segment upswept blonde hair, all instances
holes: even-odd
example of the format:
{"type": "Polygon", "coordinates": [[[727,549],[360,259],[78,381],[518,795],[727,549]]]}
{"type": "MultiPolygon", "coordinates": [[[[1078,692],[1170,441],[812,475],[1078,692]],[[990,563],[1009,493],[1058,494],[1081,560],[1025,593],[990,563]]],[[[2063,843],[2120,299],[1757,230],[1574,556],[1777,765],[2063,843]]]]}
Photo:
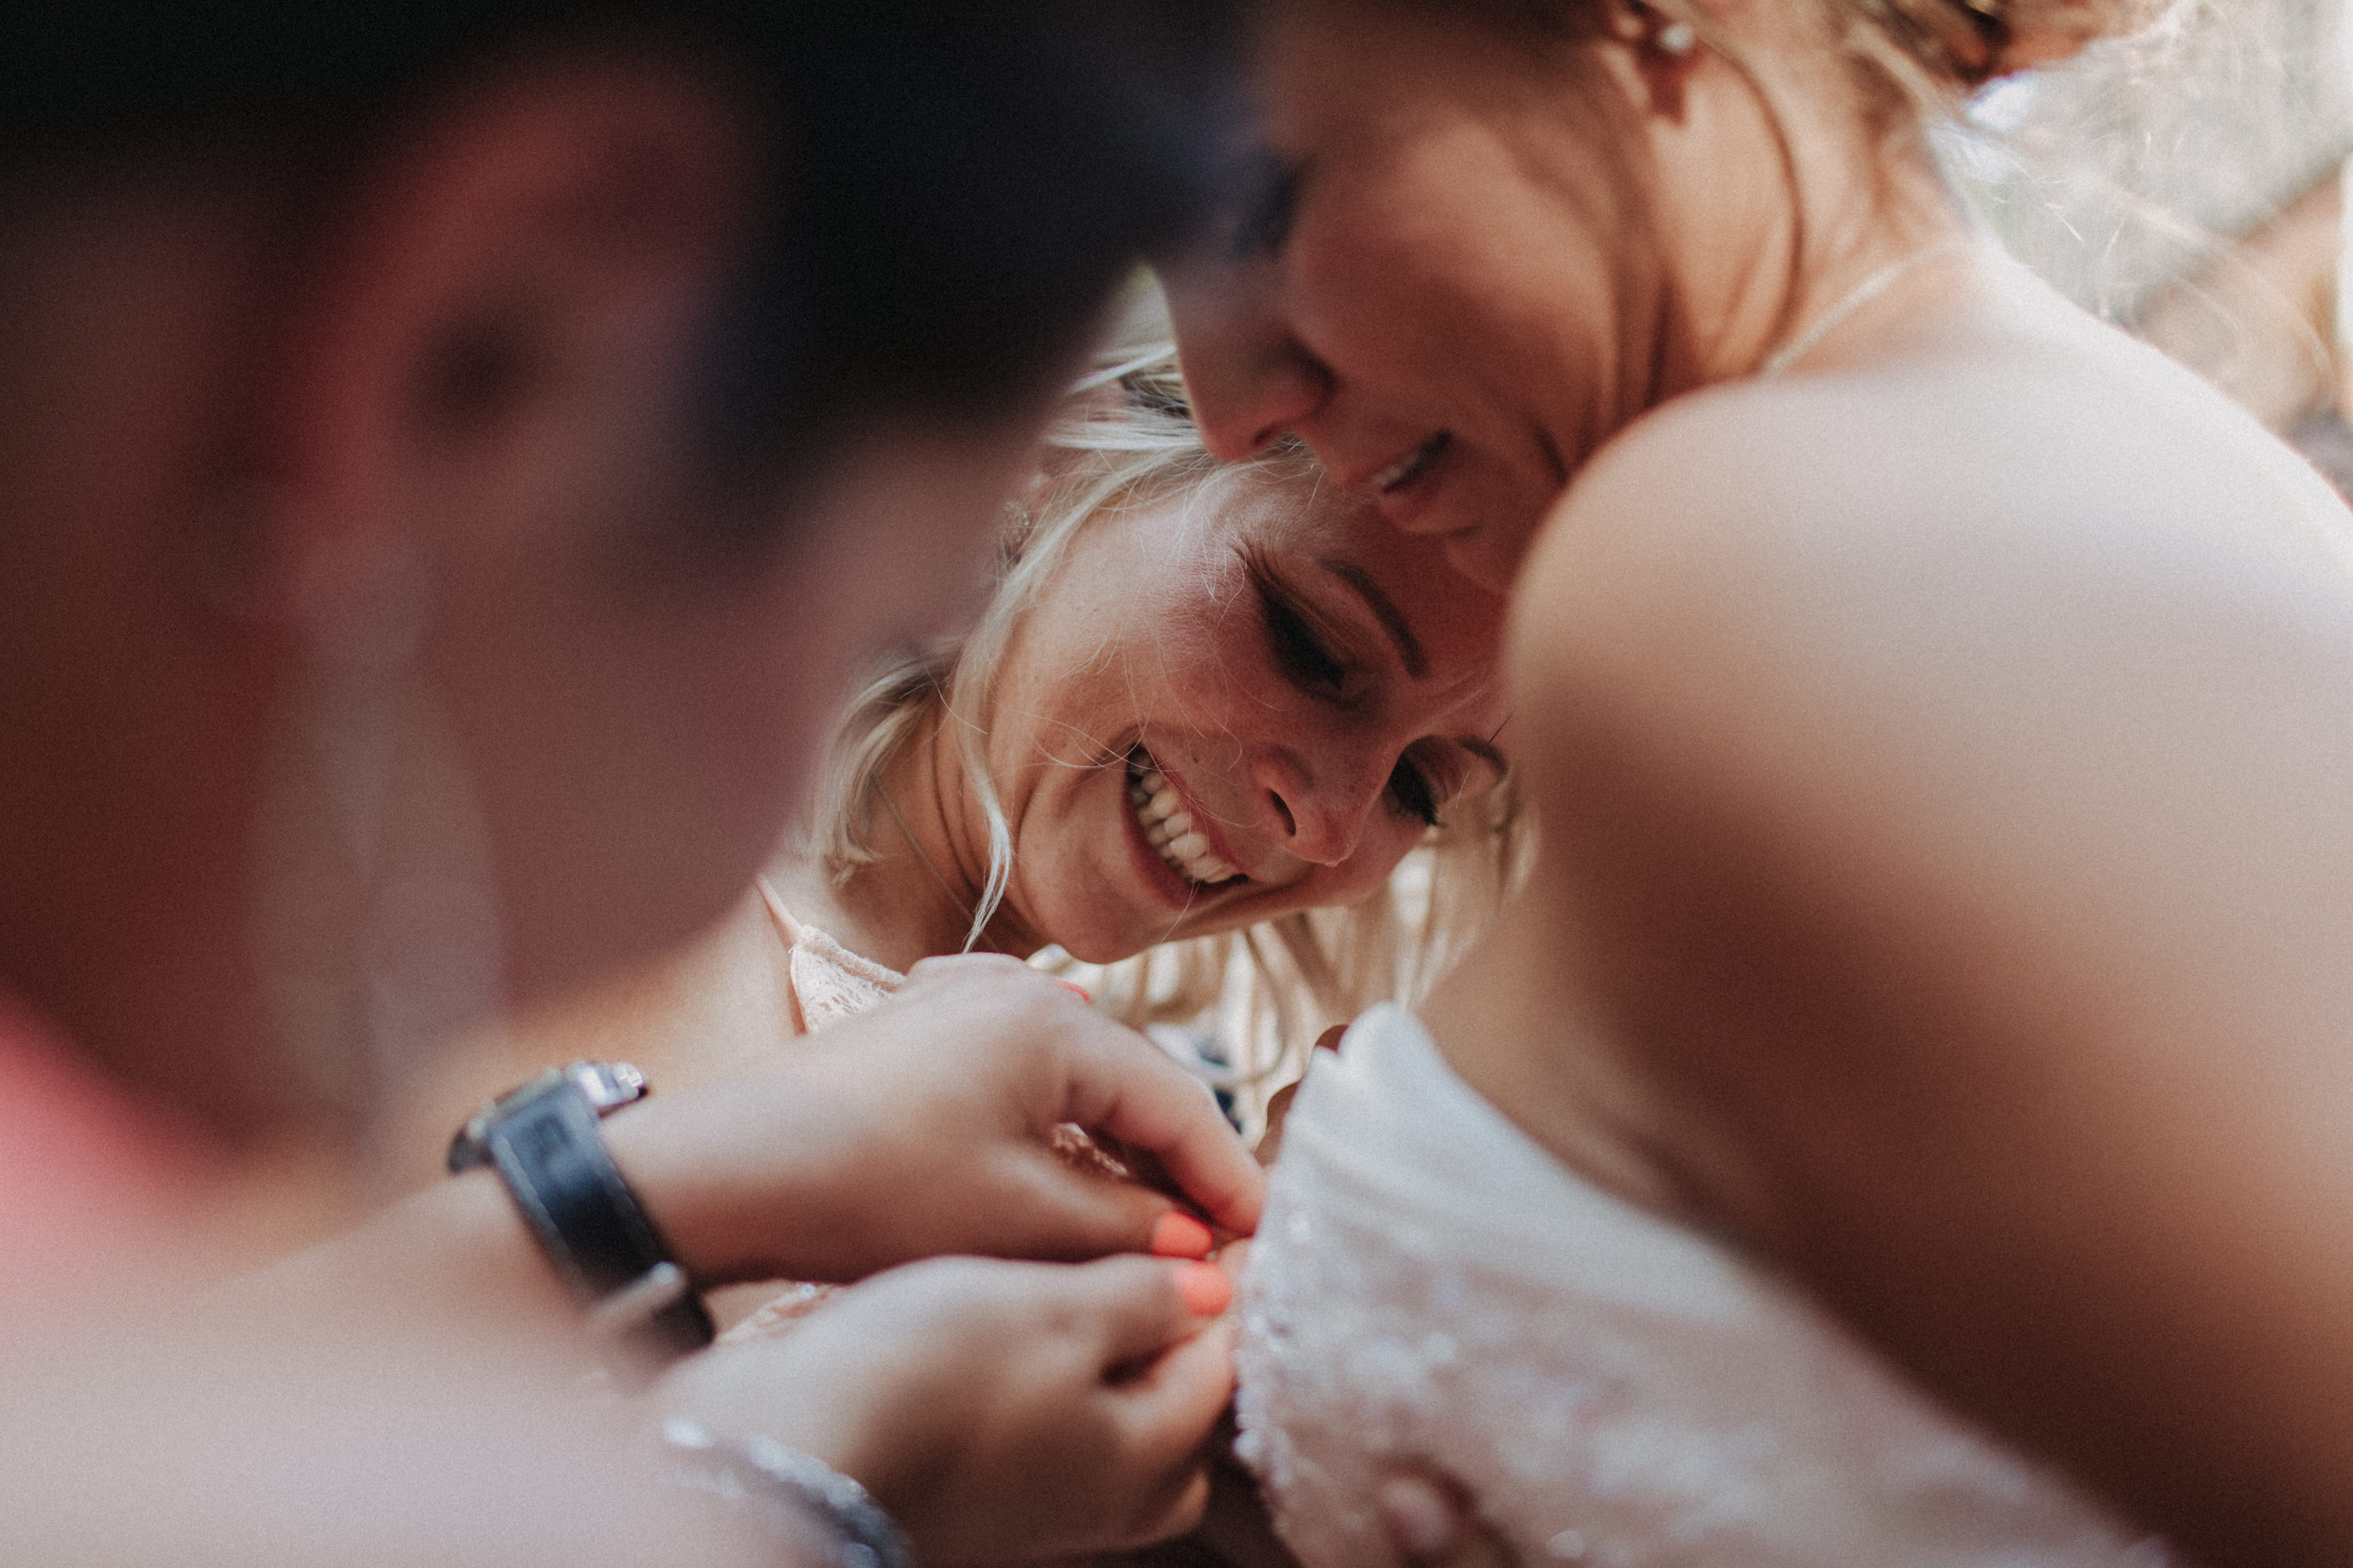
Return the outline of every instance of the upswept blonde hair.
{"type": "MultiPolygon", "coordinates": [[[[1008,649],[1080,531],[1097,519],[1156,506],[1182,494],[1190,505],[1212,505],[1238,483],[1314,486],[1322,475],[1302,445],[1288,439],[1240,464],[1222,465],[1205,448],[1191,419],[1173,344],[1138,331],[1166,328],[1155,291],[1143,292],[1129,325],[1074,390],[1047,440],[1047,460],[1029,494],[1008,510],[991,601],[970,631],[949,645],[896,659],[874,675],[849,706],[822,781],[807,847],[838,885],[882,857],[874,841],[878,815],[891,818],[881,779],[904,747],[937,728],[959,748],[964,774],[987,824],[989,867],[965,945],[975,945],[1001,904],[1014,858],[1008,826],[985,754],[996,687],[1008,649]]],[[[1246,1110],[1298,1062],[1319,1031],[1385,998],[1412,1004],[1463,948],[1497,905],[1526,852],[1515,780],[1507,775],[1493,787],[1457,802],[1370,900],[1351,908],[1297,911],[1235,931],[1165,942],[1128,960],[1100,967],[1050,960],[1060,972],[1083,974],[1103,1009],[1134,1026],[1179,1026],[1196,1039],[1213,1033],[1226,1060],[1219,1085],[1238,1091],[1246,1110]]]]}

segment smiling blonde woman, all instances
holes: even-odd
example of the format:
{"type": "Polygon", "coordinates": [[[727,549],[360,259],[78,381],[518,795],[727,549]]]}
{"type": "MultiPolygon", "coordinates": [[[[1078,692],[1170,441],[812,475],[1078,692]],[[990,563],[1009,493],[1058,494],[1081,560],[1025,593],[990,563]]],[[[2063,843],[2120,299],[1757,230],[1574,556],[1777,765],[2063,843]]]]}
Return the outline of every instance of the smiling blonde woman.
{"type": "MultiPolygon", "coordinates": [[[[1237,1089],[1244,1116],[1321,1029],[1378,1000],[1415,998],[1494,907],[1518,850],[1495,659],[1504,601],[1445,569],[1441,546],[1393,531],[1292,446],[1228,467],[1206,452],[1190,421],[1170,347],[1130,342],[1073,395],[1029,494],[1008,517],[994,588],[974,630],[880,670],[849,708],[813,822],[721,925],[679,958],[529,1024],[434,1090],[411,1124],[431,1129],[512,1076],[571,1056],[625,1058],[667,1088],[753,1070],[786,1042],[885,1001],[920,959],[971,950],[1032,957],[1050,945],[1088,970],[1103,1005],[1132,1024],[1178,1023],[1224,1037],[1222,1086],[1237,1089]]],[[[777,1296],[756,1285],[713,1300],[723,1322],[777,1296]]]]}

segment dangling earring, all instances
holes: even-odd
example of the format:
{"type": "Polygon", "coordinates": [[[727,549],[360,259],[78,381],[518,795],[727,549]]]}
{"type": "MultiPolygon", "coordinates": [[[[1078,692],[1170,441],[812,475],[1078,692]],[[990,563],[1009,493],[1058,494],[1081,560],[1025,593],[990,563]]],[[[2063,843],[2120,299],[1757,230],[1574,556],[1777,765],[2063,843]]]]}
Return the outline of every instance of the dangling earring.
{"type": "Polygon", "coordinates": [[[1689,20],[1676,20],[1661,28],[1656,36],[1655,44],[1663,53],[1679,58],[1688,56],[1697,47],[1698,37],[1694,26],[1689,20]]]}

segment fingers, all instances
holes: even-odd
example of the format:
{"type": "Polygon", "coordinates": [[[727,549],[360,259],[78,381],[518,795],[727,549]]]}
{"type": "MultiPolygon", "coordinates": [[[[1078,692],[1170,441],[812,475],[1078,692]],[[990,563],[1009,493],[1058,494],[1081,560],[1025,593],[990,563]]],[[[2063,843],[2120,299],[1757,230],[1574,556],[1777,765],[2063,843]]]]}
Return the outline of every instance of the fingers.
{"type": "Polygon", "coordinates": [[[1061,1119],[1108,1133],[1124,1146],[1155,1158],[1176,1186],[1220,1227],[1243,1236],[1254,1232],[1264,1200],[1264,1174],[1223,1115],[1207,1088],[1139,1037],[1114,1025],[1086,1032],[1068,1063],[1061,1119]]]}
{"type": "Polygon", "coordinates": [[[1192,1527],[1200,1519],[1209,1498],[1209,1445],[1232,1397],[1232,1327],[1222,1321],[1166,1351],[1142,1373],[1109,1390],[1122,1446],[1145,1473],[1158,1471],[1165,1478],[1133,1517],[1127,1537],[1135,1543],[1162,1539],[1192,1527]]]}
{"type": "Polygon", "coordinates": [[[1294,1081],[1276,1091],[1268,1101],[1264,1121],[1264,1131],[1253,1152],[1254,1156],[1263,1168],[1271,1168],[1280,1156],[1284,1127],[1301,1085],[1294,1081]]]}
{"type": "MultiPolygon", "coordinates": [[[[1283,1086],[1270,1099],[1266,1110],[1263,1133],[1252,1152],[1261,1167],[1271,1168],[1280,1155],[1283,1129],[1293,1102],[1303,1082],[1303,1079],[1283,1086]]],[[[1314,1050],[1337,1053],[1348,1025],[1335,1025],[1323,1031],[1314,1043],[1314,1050]]]]}
{"type": "Polygon", "coordinates": [[[1114,1257],[1066,1270],[1064,1277],[1072,1307],[1092,1314],[1103,1364],[1106,1372],[1147,1363],[1181,1341],[1192,1339],[1231,1303],[1232,1289],[1224,1273],[1212,1264],[1114,1257]]]}
{"type": "Polygon", "coordinates": [[[1145,1253],[1158,1258],[1202,1258],[1213,1248],[1215,1237],[1203,1223],[1174,1207],[1167,1196],[1148,1187],[1077,1168],[1042,1146],[1025,1145],[1003,1151],[974,1191],[976,1214],[956,1243],[960,1250],[1012,1258],[1077,1262],[1124,1253],[1145,1253]]]}
{"type": "MultiPolygon", "coordinates": [[[[919,1001],[918,989],[957,1021],[957,1032],[987,1065],[985,1076],[1023,1113],[1033,1132],[1066,1121],[1105,1135],[1147,1167],[1155,1165],[1217,1226],[1240,1235],[1253,1231],[1263,1202],[1263,1176],[1205,1087],[1136,1033],[1105,1019],[1060,984],[1009,959],[974,955],[922,961],[911,973],[911,985],[892,1005],[903,1009],[919,1001]]],[[[1144,1222],[1106,1241],[1122,1248],[1149,1246],[1151,1226],[1168,1206],[1163,1202],[1148,1212],[1134,1211],[1144,1222]]]]}
{"type": "Polygon", "coordinates": [[[1165,1351],[1138,1374],[1121,1385],[1121,1420],[1132,1443],[1140,1449],[1177,1455],[1192,1451],[1207,1439],[1223,1414],[1234,1389],[1231,1324],[1219,1321],[1165,1351]]]}

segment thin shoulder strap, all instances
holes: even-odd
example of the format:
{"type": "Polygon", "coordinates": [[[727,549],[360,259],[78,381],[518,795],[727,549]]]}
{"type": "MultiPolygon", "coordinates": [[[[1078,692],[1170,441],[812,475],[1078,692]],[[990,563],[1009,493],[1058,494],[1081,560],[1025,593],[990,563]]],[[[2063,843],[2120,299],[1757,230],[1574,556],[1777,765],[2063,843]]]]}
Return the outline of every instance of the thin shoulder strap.
{"type": "Polygon", "coordinates": [[[783,902],[780,896],[765,875],[756,878],[756,886],[769,912],[777,924],[787,948],[800,941],[800,926],[783,902]]]}
{"type": "Polygon", "coordinates": [[[756,885],[766,909],[778,929],[786,954],[786,988],[795,1029],[797,1034],[806,1035],[811,1032],[801,1005],[797,985],[791,978],[791,958],[800,941],[801,926],[783,902],[780,896],[765,875],[756,878],[756,885]]]}

